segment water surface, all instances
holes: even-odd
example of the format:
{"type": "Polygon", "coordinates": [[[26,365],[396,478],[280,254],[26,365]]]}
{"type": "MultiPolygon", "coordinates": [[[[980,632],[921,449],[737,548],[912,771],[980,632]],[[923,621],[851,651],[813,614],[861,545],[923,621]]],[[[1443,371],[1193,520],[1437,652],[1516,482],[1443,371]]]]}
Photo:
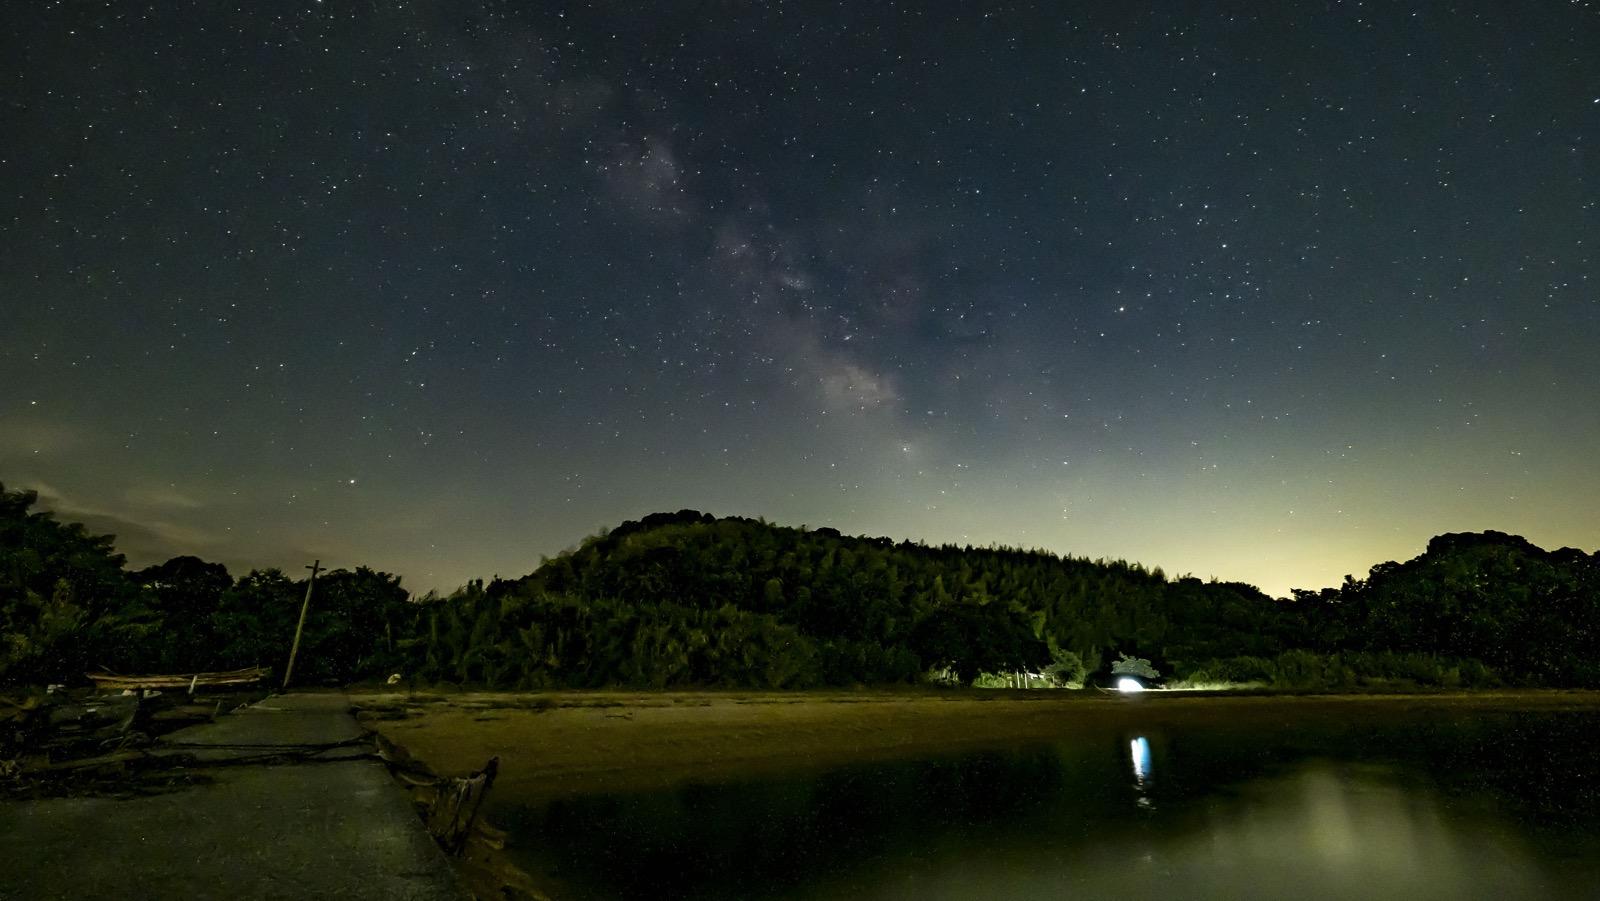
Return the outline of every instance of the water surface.
{"type": "Polygon", "coordinates": [[[1084,726],[1065,719],[1060,739],[995,749],[721,781],[703,781],[650,792],[592,795],[526,804],[501,796],[494,815],[513,832],[518,863],[547,878],[561,899],[661,898],[912,899],[1095,898],[1496,899],[1600,898],[1600,765],[1592,746],[1600,721],[1597,710],[1520,711],[1488,708],[1302,710],[1288,704],[1279,716],[1151,717],[1134,725],[1084,726]]]}

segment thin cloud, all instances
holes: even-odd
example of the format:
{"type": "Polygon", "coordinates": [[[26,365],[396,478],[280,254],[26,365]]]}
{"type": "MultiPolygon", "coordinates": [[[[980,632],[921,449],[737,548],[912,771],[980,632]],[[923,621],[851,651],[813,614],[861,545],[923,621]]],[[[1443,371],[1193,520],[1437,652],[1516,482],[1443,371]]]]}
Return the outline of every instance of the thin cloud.
{"type": "Polygon", "coordinates": [[[18,418],[0,418],[0,458],[11,456],[26,457],[57,454],[79,448],[87,443],[84,433],[77,428],[64,424],[18,418]]]}
{"type": "Polygon", "coordinates": [[[78,502],[49,484],[36,482],[28,486],[38,494],[39,506],[55,514],[58,520],[81,523],[91,534],[109,534],[115,536],[117,549],[131,559],[160,560],[214,546],[219,543],[215,533],[164,519],[151,519],[121,511],[78,502]]]}

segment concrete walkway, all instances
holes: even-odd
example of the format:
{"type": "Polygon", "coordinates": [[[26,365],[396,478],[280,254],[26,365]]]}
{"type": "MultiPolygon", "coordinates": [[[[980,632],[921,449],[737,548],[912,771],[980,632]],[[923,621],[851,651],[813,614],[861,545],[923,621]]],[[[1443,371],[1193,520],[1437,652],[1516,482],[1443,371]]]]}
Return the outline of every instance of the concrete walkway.
{"type": "Polygon", "coordinates": [[[171,733],[161,743],[208,760],[230,760],[233,765],[203,769],[211,783],[151,797],[130,799],[74,798],[0,803],[0,899],[412,899],[426,901],[466,897],[446,859],[426,833],[406,796],[379,761],[358,758],[369,750],[361,745],[339,745],[362,737],[344,694],[279,695],[208,724],[171,733]],[[249,759],[309,747],[327,747],[316,762],[254,763],[249,759]]]}

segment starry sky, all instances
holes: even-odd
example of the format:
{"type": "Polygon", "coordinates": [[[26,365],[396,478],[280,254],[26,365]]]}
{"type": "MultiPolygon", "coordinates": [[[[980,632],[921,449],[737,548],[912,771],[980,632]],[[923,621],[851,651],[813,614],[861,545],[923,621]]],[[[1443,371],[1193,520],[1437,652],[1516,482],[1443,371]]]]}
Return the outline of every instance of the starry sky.
{"type": "Polygon", "coordinates": [[[1600,11],[1595,3],[809,3],[209,2],[9,4],[0,51],[0,482],[38,489],[46,506],[116,536],[134,564],[189,552],[233,567],[365,564],[402,574],[414,592],[530,571],[546,556],[627,518],[685,507],[895,538],[1033,547],[1257,584],[1277,596],[1420,553],[1430,535],[1495,528],[1550,546],[1600,546],[1600,11]]]}

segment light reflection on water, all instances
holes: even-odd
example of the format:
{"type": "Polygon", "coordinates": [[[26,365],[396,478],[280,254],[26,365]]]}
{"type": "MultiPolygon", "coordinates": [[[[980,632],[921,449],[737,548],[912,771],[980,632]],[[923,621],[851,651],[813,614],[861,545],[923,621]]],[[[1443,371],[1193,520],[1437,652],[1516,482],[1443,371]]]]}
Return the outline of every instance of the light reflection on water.
{"type": "Polygon", "coordinates": [[[1293,899],[1300,901],[1365,901],[1369,899],[1513,899],[1594,897],[1586,881],[1550,881],[1537,861],[1513,836],[1491,824],[1453,821],[1434,797],[1388,783],[1372,774],[1353,774],[1325,765],[1311,765],[1293,775],[1255,783],[1239,796],[1207,810],[1201,830],[1109,829],[1093,841],[1053,854],[972,853],[950,855],[909,866],[875,867],[820,881],[793,898],[855,898],[891,901],[918,899],[1084,898],[1293,899]]]}
{"type": "Polygon", "coordinates": [[[1152,759],[1150,745],[1148,739],[1142,735],[1133,739],[1130,743],[1130,755],[1136,782],[1141,786],[1150,778],[1152,766],[1152,759]]]}
{"type": "Polygon", "coordinates": [[[736,782],[691,784],[667,791],[570,799],[500,811],[527,869],[556,876],[557,898],[950,899],[1165,897],[1201,899],[1531,899],[1600,898],[1600,769],[1588,745],[1600,718],[1588,713],[1564,718],[1476,717],[1354,726],[1321,722],[1233,728],[1217,725],[1110,733],[1085,731],[1057,744],[868,764],[736,782]]]}
{"type": "Polygon", "coordinates": [[[1142,735],[1130,740],[1130,755],[1137,793],[1136,804],[1143,809],[1149,810],[1154,808],[1154,802],[1147,789],[1152,773],[1152,755],[1149,740],[1142,735]]]}

